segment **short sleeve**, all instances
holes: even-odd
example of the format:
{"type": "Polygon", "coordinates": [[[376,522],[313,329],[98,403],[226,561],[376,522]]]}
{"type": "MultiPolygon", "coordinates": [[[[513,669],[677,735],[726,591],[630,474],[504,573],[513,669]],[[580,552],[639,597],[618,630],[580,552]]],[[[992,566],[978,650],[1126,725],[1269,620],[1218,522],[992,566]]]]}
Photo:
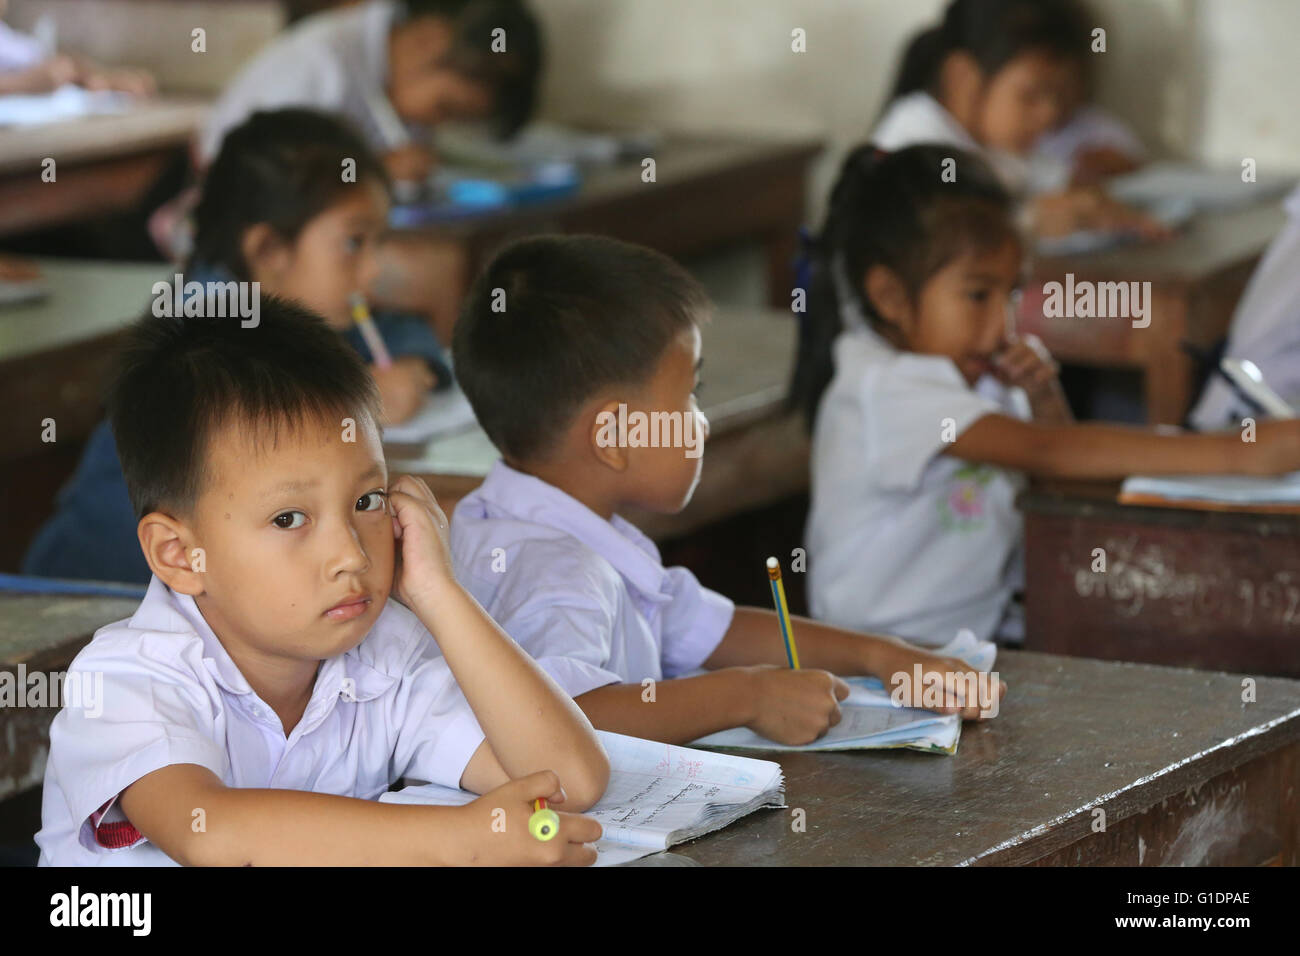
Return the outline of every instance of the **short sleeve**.
{"type": "Polygon", "coordinates": [[[413,659],[406,665],[396,696],[394,720],[398,729],[393,754],[392,778],[405,777],[458,789],[466,765],[486,737],[447,663],[441,655],[433,638],[420,625],[413,659]]]}
{"type": "Polygon", "coordinates": [[[859,386],[864,415],[865,479],[886,490],[912,490],[918,485],[929,462],[981,416],[1005,411],[998,403],[971,390],[951,360],[911,354],[902,354],[868,368],[859,386]]]}
{"type": "MultiPolygon", "coordinates": [[[[552,602],[542,606],[531,604],[498,618],[498,622],[537,662],[570,697],[576,697],[603,686],[624,681],[620,674],[609,669],[616,618],[609,607],[596,602],[556,603],[552,602]]],[[[566,595],[563,600],[573,601],[572,595],[566,595]]]]}
{"type": "Polygon", "coordinates": [[[726,634],[734,616],[735,604],[723,595],[702,586],[693,573],[684,567],[669,567],[667,571],[672,599],[664,608],[662,622],[662,656],[664,677],[671,678],[697,670],[713,652],[726,634]]]}
{"type": "MultiPolygon", "coordinates": [[[[178,764],[196,764],[223,778],[228,765],[224,745],[216,739],[217,710],[207,689],[181,662],[166,664],[165,653],[154,653],[155,648],[175,639],[174,635],[154,635],[115,653],[99,653],[76,660],[65,677],[65,705],[51,725],[50,768],[58,781],[81,845],[91,851],[110,852],[96,837],[95,826],[101,822],[123,789],[155,770],[178,764]]],[[[116,842],[112,849],[126,849],[143,841],[138,835],[129,842],[116,842]]]]}

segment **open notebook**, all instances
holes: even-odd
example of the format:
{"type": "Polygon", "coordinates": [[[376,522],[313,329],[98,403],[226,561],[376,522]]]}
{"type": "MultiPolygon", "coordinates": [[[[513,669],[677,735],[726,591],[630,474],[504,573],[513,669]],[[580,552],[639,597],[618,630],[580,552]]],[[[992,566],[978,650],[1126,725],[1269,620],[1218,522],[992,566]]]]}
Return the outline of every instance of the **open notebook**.
{"type": "MultiPolygon", "coordinates": [[[[784,781],[780,766],[770,761],[700,751],[602,731],[596,731],[611,761],[611,778],[604,797],[585,813],[599,820],[605,832],[596,845],[598,867],[632,861],[724,827],[759,808],[784,806],[784,781]]],[[[477,795],[428,783],[380,796],[382,802],[452,805],[469,804],[477,795]]]]}
{"type": "MultiPolygon", "coordinates": [[[[779,744],[746,728],[736,728],[712,734],[694,741],[695,746],[730,748],[747,748],[778,751],[820,751],[905,748],[934,753],[955,754],[960,737],[961,719],[956,714],[943,715],[927,710],[895,706],[889,691],[878,678],[852,677],[845,680],[850,686],[850,695],[841,702],[841,722],[811,744],[795,746],[779,744]]],[[[954,640],[933,651],[938,654],[961,658],[978,671],[990,671],[996,658],[996,647],[992,642],[977,640],[970,631],[962,630],[954,640]]]]}
{"type": "Polygon", "coordinates": [[[1119,499],[1122,503],[1218,510],[1247,510],[1289,512],[1300,511],[1300,471],[1273,477],[1228,475],[1174,476],[1134,476],[1124,480],[1119,499]]]}

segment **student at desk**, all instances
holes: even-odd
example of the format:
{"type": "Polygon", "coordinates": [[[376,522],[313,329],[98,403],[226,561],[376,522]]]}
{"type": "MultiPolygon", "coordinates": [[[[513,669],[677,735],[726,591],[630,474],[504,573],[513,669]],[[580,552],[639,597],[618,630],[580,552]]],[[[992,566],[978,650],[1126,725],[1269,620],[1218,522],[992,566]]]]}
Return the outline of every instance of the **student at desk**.
{"type": "Polygon", "coordinates": [[[1017,338],[1007,322],[1021,276],[1023,252],[1010,197],[981,158],[942,146],[915,146],[888,154],[869,144],[854,149],[841,169],[815,249],[807,326],[802,337],[793,394],[813,423],[811,512],[808,525],[808,592],[813,615],[836,626],[893,633],[922,645],[941,645],[965,628],[980,638],[1020,636],[1011,598],[1020,584],[1022,525],[1014,500],[1025,476],[1111,480],[1134,474],[1277,474],[1300,468],[1300,420],[1260,423],[1252,443],[1236,431],[1202,435],[1167,434],[1148,429],[1073,422],[1050,357],[1038,340],[1017,338]],[[946,181],[943,167],[955,157],[957,176],[946,181]]]}
{"type": "Polygon", "coordinates": [[[1085,69],[1088,35],[1085,17],[1071,0],[951,0],[941,24],[917,35],[905,51],[890,100],[870,139],[882,149],[893,150],[920,143],[942,143],[982,155],[1013,195],[1024,202],[1020,211],[1030,231],[1042,237],[1058,237],[1083,229],[1126,230],[1155,238],[1166,231],[1146,215],[1109,199],[1097,188],[1066,188],[1066,182],[1055,183],[1052,191],[1030,198],[1034,170],[1029,157],[1040,138],[1065,120],[1065,105],[1085,69]]]}
{"type": "MultiPolygon", "coordinates": [[[[357,135],[333,118],[303,109],[256,114],[227,136],[217,160],[210,166],[196,215],[196,248],[184,277],[187,282],[260,283],[261,295],[277,294],[312,307],[367,360],[389,422],[405,421],[417,410],[432,387],[450,385],[451,377],[441,346],[422,316],[378,315],[374,321],[394,360],[386,367],[377,363],[351,317],[351,297],[366,290],[377,272],[375,249],[386,228],[388,207],[386,171],[357,135]],[[355,162],[355,182],[344,181],[340,172],[347,161],[355,162]]],[[[92,434],[75,473],[58,495],[56,513],[39,531],[22,563],[25,573],[58,577],[147,582],[148,572],[136,540],[135,523],[109,425],[102,422],[92,434]]]]}
{"type": "Polygon", "coordinates": [[[518,241],[500,252],[475,283],[455,333],[454,354],[460,382],[483,428],[503,455],[480,487],[458,503],[452,523],[452,546],[458,578],[506,630],[579,704],[596,728],[678,744],[743,725],[782,743],[807,744],[836,724],[849,686],[834,675],[875,675],[892,688],[897,680],[938,680],[948,711],[979,717],[982,708],[963,696],[959,675],[972,671],[965,661],[920,650],[894,638],[842,630],[797,617],[794,622],[803,670],[788,669],[775,612],[740,606],[703,586],[686,567],[663,567],[656,545],[617,512],[632,507],[672,514],[687,506],[698,480],[709,425],[696,404],[701,342],[699,327],[711,308],[702,289],[679,265],[651,250],[596,236],[546,236],[518,241]],[[635,439],[638,421],[677,421],[672,436],[635,439]],[[655,705],[645,704],[646,680],[655,682],[655,705]],[[496,289],[505,289],[507,309],[496,309],[496,289]],[[617,439],[608,416],[623,417],[617,439]]]}
{"type": "Polygon", "coordinates": [[[541,61],[541,43],[536,22],[522,0],[372,0],[366,3],[329,10],[304,19],[267,47],[240,71],[216,102],[198,144],[202,164],[214,157],[226,132],[256,110],[290,106],[309,107],[333,112],[350,121],[381,156],[395,180],[423,180],[431,170],[433,155],[413,134],[444,122],[492,119],[501,136],[511,135],[532,113],[541,61]],[[504,30],[505,52],[494,50],[494,30],[504,30]]]}

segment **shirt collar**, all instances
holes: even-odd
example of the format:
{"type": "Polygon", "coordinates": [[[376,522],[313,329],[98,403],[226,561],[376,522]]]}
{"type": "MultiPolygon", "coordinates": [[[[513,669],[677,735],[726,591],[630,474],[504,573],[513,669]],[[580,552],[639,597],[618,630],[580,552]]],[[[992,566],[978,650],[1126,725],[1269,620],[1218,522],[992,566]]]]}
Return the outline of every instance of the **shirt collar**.
{"type": "MultiPolygon", "coordinates": [[[[133,628],[177,633],[192,632],[198,635],[203,645],[203,661],[216,683],[226,692],[235,696],[256,695],[253,689],[210,627],[192,596],[174,592],[154,575],[151,580],[145,598],[131,622],[133,628]]],[[[390,687],[396,679],[377,670],[360,659],[355,648],[342,654],[323,660],[317,674],[303,723],[307,723],[314,715],[324,717],[321,701],[335,701],[341,693],[358,702],[373,699],[390,687]],[[343,683],[349,677],[354,684],[343,683]]],[[[378,619],[372,632],[380,626],[378,619]]]]}
{"type": "Polygon", "coordinates": [[[629,585],[650,601],[670,601],[669,578],[656,545],[651,539],[629,522],[616,514],[607,521],[567,493],[540,479],[516,470],[498,459],[476,493],[478,500],[519,520],[547,526],[567,533],[607,560],[629,585]]]}

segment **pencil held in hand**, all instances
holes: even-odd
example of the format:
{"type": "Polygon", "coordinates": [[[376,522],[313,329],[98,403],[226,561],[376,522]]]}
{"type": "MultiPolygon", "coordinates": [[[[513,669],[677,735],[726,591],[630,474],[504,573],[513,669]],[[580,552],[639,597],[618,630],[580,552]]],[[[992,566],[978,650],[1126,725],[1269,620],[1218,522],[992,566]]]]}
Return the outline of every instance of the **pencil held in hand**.
{"type": "Polygon", "coordinates": [[[772,590],[775,609],[778,617],[789,667],[796,670],[800,668],[796,645],[793,636],[782,579],[780,565],[775,557],[768,557],[766,564],[772,590]]]}
{"type": "Polygon", "coordinates": [[[375,364],[380,368],[389,368],[392,364],[392,359],[374,323],[364,297],[359,293],[354,293],[350,300],[352,316],[374,359],[375,364]]]}

